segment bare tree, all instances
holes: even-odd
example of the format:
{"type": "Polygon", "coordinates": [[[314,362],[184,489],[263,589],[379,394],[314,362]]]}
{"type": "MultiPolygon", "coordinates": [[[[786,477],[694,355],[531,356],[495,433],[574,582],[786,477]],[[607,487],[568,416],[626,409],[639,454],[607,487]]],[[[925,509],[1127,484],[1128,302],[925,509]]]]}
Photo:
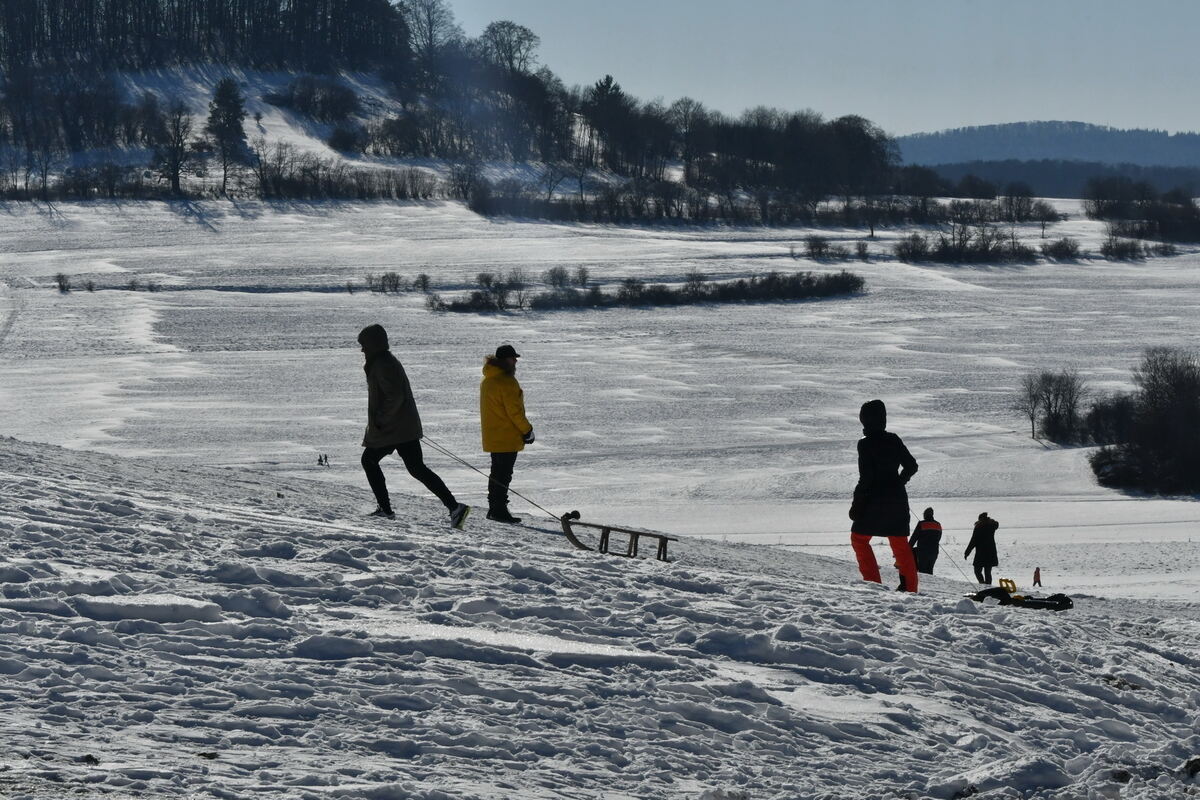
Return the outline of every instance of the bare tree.
{"type": "Polygon", "coordinates": [[[668,110],[668,117],[682,141],[682,156],[684,163],[684,183],[690,182],[693,163],[698,156],[697,147],[697,133],[709,116],[701,102],[688,97],[683,97],[673,103],[668,110]]]}
{"type": "Polygon", "coordinates": [[[519,74],[528,73],[535,60],[534,53],[541,40],[532,30],[508,20],[501,20],[490,23],[484,30],[478,40],[487,59],[511,74],[519,74]]]}
{"type": "Polygon", "coordinates": [[[192,161],[195,153],[192,143],[193,119],[187,107],[180,100],[174,100],[167,110],[165,138],[155,150],[155,166],[160,175],[169,181],[172,193],[177,195],[182,193],[180,179],[182,174],[192,161]]]}
{"type": "MultiPolygon", "coordinates": [[[[40,196],[44,199],[49,199],[49,183],[50,175],[54,173],[60,162],[60,153],[57,147],[49,141],[45,141],[39,146],[29,151],[29,157],[32,168],[31,172],[35,172],[38,178],[40,196]]],[[[28,182],[29,174],[27,173],[25,182],[28,182]]]]}
{"type": "Polygon", "coordinates": [[[1031,428],[1031,438],[1037,439],[1037,419],[1042,406],[1044,392],[1043,385],[1043,380],[1045,373],[1039,374],[1029,373],[1022,378],[1018,394],[1012,409],[1021,413],[1030,420],[1031,428]]]}
{"type": "Polygon", "coordinates": [[[1057,373],[1042,373],[1041,378],[1043,390],[1042,400],[1043,412],[1042,425],[1043,431],[1052,441],[1063,442],[1072,441],[1079,431],[1080,416],[1079,409],[1086,390],[1085,382],[1076,370],[1064,370],[1057,373]]]}
{"type": "Polygon", "coordinates": [[[463,33],[455,19],[453,11],[446,0],[403,0],[400,7],[410,33],[412,48],[419,61],[427,67],[431,65],[438,52],[448,43],[462,38],[463,33]]]}
{"type": "Polygon", "coordinates": [[[1063,217],[1052,205],[1044,200],[1038,200],[1033,203],[1030,218],[1040,223],[1041,227],[1041,237],[1045,238],[1047,225],[1061,221],[1063,217]]]}
{"type": "Polygon", "coordinates": [[[546,202],[552,200],[553,194],[560,184],[571,174],[568,167],[560,162],[551,162],[546,164],[539,176],[538,182],[540,186],[546,190],[546,202]]]}
{"type": "Polygon", "coordinates": [[[1034,203],[1031,186],[1023,182],[1014,182],[1007,185],[1004,190],[1004,194],[1000,201],[1002,212],[1006,220],[1013,223],[1025,222],[1032,218],[1034,203]]]}

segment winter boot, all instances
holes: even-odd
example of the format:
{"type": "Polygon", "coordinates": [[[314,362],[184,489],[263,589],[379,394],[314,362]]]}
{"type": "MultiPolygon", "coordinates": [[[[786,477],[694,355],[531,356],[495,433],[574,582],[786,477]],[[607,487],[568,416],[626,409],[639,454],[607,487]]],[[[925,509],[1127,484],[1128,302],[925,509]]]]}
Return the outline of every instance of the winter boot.
{"type": "Polygon", "coordinates": [[[470,513],[471,507],[460,502],[454,509],[450,511],[450,520],[452,527],[460,530],[464,527],[466,520],[470,513]]]}
{"type": "Polygon", "coordinates": [[[511,515],[507,508],[502,508],[498,509],[490,510],[485,517],[489,520],[510,524],[516,524],[521,522],[521,518],[511,515]]]}
{"type": "Polygon", "coordinates": [[[373,517],[377,517],[389,519],[394,519],[395,515],[391,509],[385,509],[381,507],[377,507],[375,511],[371,512],[368,516],[373,517]]]}

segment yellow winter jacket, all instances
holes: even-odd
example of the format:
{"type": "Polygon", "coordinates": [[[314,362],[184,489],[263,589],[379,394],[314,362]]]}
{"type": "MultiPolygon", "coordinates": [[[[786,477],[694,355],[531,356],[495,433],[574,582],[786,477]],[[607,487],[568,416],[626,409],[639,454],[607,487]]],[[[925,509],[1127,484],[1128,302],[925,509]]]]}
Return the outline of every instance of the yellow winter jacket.
{"type": "Polygon", "coordinates": [[[533,429],[525,414],[522,389],[515,377],[496,364],[489,357],[483,368],[483,379],[480,385],[480,414],[483,451],[488,452],[518,452],[524,449],[523,437],[533,429]]]}

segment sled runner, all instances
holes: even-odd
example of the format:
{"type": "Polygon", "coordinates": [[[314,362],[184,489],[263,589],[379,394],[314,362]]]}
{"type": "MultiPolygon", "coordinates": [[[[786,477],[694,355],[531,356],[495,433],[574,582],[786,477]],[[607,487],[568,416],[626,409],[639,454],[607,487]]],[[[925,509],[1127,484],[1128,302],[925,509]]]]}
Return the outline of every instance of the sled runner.
{"type": "Polygon", "coordinates": [[[597,550],[598,552],[632,558],[638,557],[639,543],[640,538],[658,539],[656,558],[661,561],[667,561],[667,543],[679,539],[665,534],[635,530],[613,526],[579,521],[580,517],[579,511],[572,511],[560,516],[564,536],[576,547],[583,550],[597,550]],[[577,537],[574,529],[578,527],[599,530],[599,542],[597,548],[592,548],[577,537]],[[610,551],[610,535],[614,532],[628,536],[625,553],[610,551]]]}
{"type": "Polygon", "coordinates": [[[1036,597],[1017,594],[1011,592],[1005,587],[992,587],[967,596],[980,603],[989,598],[996,598],[1001,606],[1014,605],[1019,607],[1057,611],[1064,611],[1073,608],[1073,602],[1070,597],[1060,593],[1051,595],[1047,597],[1036,597]]]}

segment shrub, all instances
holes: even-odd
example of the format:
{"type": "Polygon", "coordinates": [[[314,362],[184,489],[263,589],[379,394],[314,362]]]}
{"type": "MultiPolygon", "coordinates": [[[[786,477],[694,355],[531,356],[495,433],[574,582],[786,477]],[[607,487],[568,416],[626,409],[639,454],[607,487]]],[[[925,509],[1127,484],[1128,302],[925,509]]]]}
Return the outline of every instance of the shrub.
{"type": "Polygon", "coordinates": [[[580,266],[576,268],[575,277],[575,282],[578,287],[587,287],[590,277],[590,273],[587,267],[580,266]]]}
{"type": "Polygon", "coordinates": [[[385,293],[398,293],[404,289],[404,281],[402,276],[395,272],[387,272],[379,278],[378,291],[385,293]]]}
{"type": "Polygon", "coordinates": [[[1089,441],[1101,445],[1113,445],[1129,441],[1133,430],[1136,405],[1132,394],[1116,394],[1095,400],[1084,419],[1084,427],[1089,441]]]}
{"type": "Polygon", "coordinates": [[[930,249],[929,239],[925,236],[914,233],[900,240],[894,247],[894,253],[899,260],[906,263],[911,263],[928,260],[930,249]]]}
{"type": "Polygon", "coordinates": [[[71,290],[71,281],[69,277],[63,273],[57,273],[55,276],[55,282],[60,293],[69,293],[71,290]]]}
{"type": "Polygon", "coordinates": [[[995,253],[1000,257],[995,259],[1004,262],[1031,262],[1036,261],[1037,257],[1036,251],[1031,247],[1019,241],[1010,240],[995,253]]]}
{"type": "Polygon", "coordinates": [[[1120,238],[1111,235],[1101,244],[1100,253],[1109,260],[1141,260],[1144,256],[1144,250],[1140,243],[1134,240],[1120,238]]]}
{"type": "Polygon", "coordinates": [[[856,257],[861,261],[865,262],[869,261],[869,251],[867,243],[862,241],[856,242],[855,249],[856,257]]]}
{"type": "Polygon", "coordinates": [[[359,110],[359,100],[354,91],[333,79],[305,75],[294,79],[285,89],[277,93],[269,93],[263,96],[264,100],[273,105],[289,108],[322,121],[336,122],[344,119],[359,110]]]}
{"type": "MultiPolygon", "coordinates": [[[[694,272],[680,288],[673,289],[663,284],[648,285],[636,278],[626,278],[621,282],[615,295],[605,293],[597,286],[591,286],[586,292],[567,287],[539,294],[531,299],[530,306],[536,310],[591,307],[679,305],[704,302],[718,303],[780,301],[824,297],[861,291],[866,284],[860,276],[843,271],[835,274],[816,275],[806,272],[788,275],[772,272],[765,275],[725,282],[707,282],[694,272]]],[[[485,310],[477,307],[479,301],[469,298],[461,303],[449,305],[448,310],[485,310]]]]}
{"type": "Polygon", "coordinates": [[[806,238],[805,243],[805,253],[808,258],[815,260],[819,260],[828,256],[830,247],[828,239],[822,236],[816,235],[811,235],[806,238]]]}
{"type": "Polygon", "coordinates": [[[343,153],[361,153],[365,150],[367,143],[366,131],[360,126],[343,124],[335,127],[328,138],[327,143],[331,148],[343,153]]]}
{"type": "Polygon", "coordinates": [[[93,279],[88,279],[84,284],[86,291],[91,292],[95,292],[95,283],[93,279]]]}
{"type": "Polygon", "coordinates": [[[413,282],[413,288],[418,291],[425,293],[429,293],[431,282],[429,275],[424,273],[420,273],[413,282]]]}
{"type": "Polygon", "coordinates": [[[570,277],[567,268],[562,266],[555,266],[545,271],[543,278],[544,282],[548,285],[555,288],[563,288],[568,285],[570,277]]]}
{"type": "Polygon", "coordinates": [[[622,280],[618,288],[617,299],[621,304],[630,305],[636,305],[641,304],[643,296],[645,292],[645,283],[639,279],[631,277],[622,280]]]}
{"type": "Polygon", "coordinates": [[[1068,237],[1064,237],[1053,241],[1045,243],[1041,245],[1041,253],[1047,257],[1059,260],[1076,260],[1081,254],[1081,249],[1078,240],[1068,237]]]}

